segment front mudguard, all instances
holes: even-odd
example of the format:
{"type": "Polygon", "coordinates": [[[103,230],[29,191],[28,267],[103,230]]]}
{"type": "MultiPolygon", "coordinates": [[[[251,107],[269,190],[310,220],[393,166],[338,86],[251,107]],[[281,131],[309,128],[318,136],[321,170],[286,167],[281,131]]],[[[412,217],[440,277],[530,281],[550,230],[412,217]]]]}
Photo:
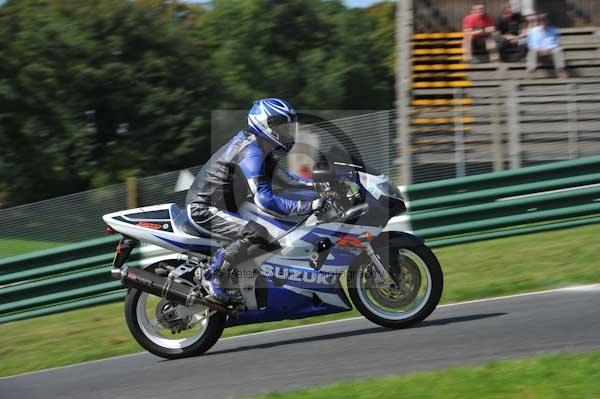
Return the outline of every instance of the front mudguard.
{"type": "MultiPolygon", "coordinates": [[[[396,248],[404,248],[409,249],[419,247],[425,245],[424,240],[419,237],[403,231],[385,231],[375,238],[371,243],[376,252],[384,263],[387,263],[388,250],[382,251],[377,249],[396,248]]],[[[369,261],[369,256],[363,251],[353,262],[350,268],[351,270],[355,270],[359,265],[369,261]]]]}
{"type": "MultiPolygon", "coordinates": [[[[394,249],[396,251],[399,249],[411,249],[425,245],[424,240],[412,234],[402,231],[386,231],[381,234],[371,243],[375,251],[381,259],[384,264],[390,264],[390,249],[394,249]]],[[[393,270],[390,270],[391,274],[395,274],[393,270]]]]}
{"type": "Polygon", "coordinates": [[[425,243],[423,239],[412,234],[406,232],[400,231],[385,231],[372,241],[372,246],[375,248],[387,247],[400,248],[412,248],[424,245],[425,243]]]}

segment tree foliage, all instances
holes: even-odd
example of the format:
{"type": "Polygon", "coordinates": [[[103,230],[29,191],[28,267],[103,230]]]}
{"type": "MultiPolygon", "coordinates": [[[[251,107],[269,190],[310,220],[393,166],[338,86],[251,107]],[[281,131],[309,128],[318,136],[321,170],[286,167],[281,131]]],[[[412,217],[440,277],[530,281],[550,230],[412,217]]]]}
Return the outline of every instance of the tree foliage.
{"type": "Polygon", "coordinates": [[[340,1],[300,0],[215,0],[210,7],[164,0],[99,0],[92,2],[73,0],[9,0],[0,9],[0,205],[10,205],[37,200],[116,182],[129,175],[147,175],[203,163],[210,154],[206,149],[210,139],[210,111],[218,109],[246,109],[257,97],[278,96],[289,99],[300,109],[385,109],[393,106],[394,3],[382,3],[367,9],[346,9],[340,1]]]}

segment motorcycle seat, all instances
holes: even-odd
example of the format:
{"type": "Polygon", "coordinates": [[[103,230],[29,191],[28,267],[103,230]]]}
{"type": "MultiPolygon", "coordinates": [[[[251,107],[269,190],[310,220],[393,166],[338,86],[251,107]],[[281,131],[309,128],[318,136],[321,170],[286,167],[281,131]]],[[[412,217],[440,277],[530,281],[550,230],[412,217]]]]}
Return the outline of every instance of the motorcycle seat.
{"type": "Polygon", "coordinates": [[[197,237],[204,238],[212,238],[212,234],[210,234],[206,232],[200,231],[197,227],[193,226],[191,222],[187,221],[182,225],[182,229],[184,233],[197,237]]]}
{"type": "Polygon", "coordinates": [[[231,240],[230,238],[213,233],[197,225],[192,221],[189,218],[186,211],[181,211],[178,207],[174,213],[176,216],[173,221],[173,224],[179,227],[180,230],[185,234],[200,238],[207,239],[221,239],[229,241],[231,240]]]}

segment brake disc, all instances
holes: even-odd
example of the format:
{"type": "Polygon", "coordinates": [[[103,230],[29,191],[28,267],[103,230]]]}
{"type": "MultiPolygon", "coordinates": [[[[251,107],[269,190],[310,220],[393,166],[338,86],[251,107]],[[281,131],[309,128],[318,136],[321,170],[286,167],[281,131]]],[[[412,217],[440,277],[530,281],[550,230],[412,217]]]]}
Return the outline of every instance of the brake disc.
{"type": "Polygon", "coordinates": [[[368,287],[371,297],[384,307],[393,308],[401,308],[407,306],[417,297],[421,284],[421,276],[419,268],[411,259],[404,256],[400,258],[403,263],[399,265],[398,287],[381,286],[373,281],[369,282],[368,287]]]}
{"type": "Polygon", "coordinates": [[[156,318],[160,325],[174,333],[180,333],[189,327],[192,320],[192,316],[187,316],[182,318],[178,311],[178,305],[163,298],[157,305],[155,311],[156,318]]]}

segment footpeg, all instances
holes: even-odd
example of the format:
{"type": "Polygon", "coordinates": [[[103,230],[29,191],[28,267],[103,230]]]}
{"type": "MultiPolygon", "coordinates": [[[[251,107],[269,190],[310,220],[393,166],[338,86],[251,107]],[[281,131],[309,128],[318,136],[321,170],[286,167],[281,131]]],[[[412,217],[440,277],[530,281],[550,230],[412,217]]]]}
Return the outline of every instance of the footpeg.
{"type": "Polygon", "coordinates": [[[310,266],[315,270],[320,270],[322,267],[329,254],[330,250],[334,245],[329,238],[325,238],[318,241],[315,245],[315,250],[311,253],[310,258],[310,266]]]}

